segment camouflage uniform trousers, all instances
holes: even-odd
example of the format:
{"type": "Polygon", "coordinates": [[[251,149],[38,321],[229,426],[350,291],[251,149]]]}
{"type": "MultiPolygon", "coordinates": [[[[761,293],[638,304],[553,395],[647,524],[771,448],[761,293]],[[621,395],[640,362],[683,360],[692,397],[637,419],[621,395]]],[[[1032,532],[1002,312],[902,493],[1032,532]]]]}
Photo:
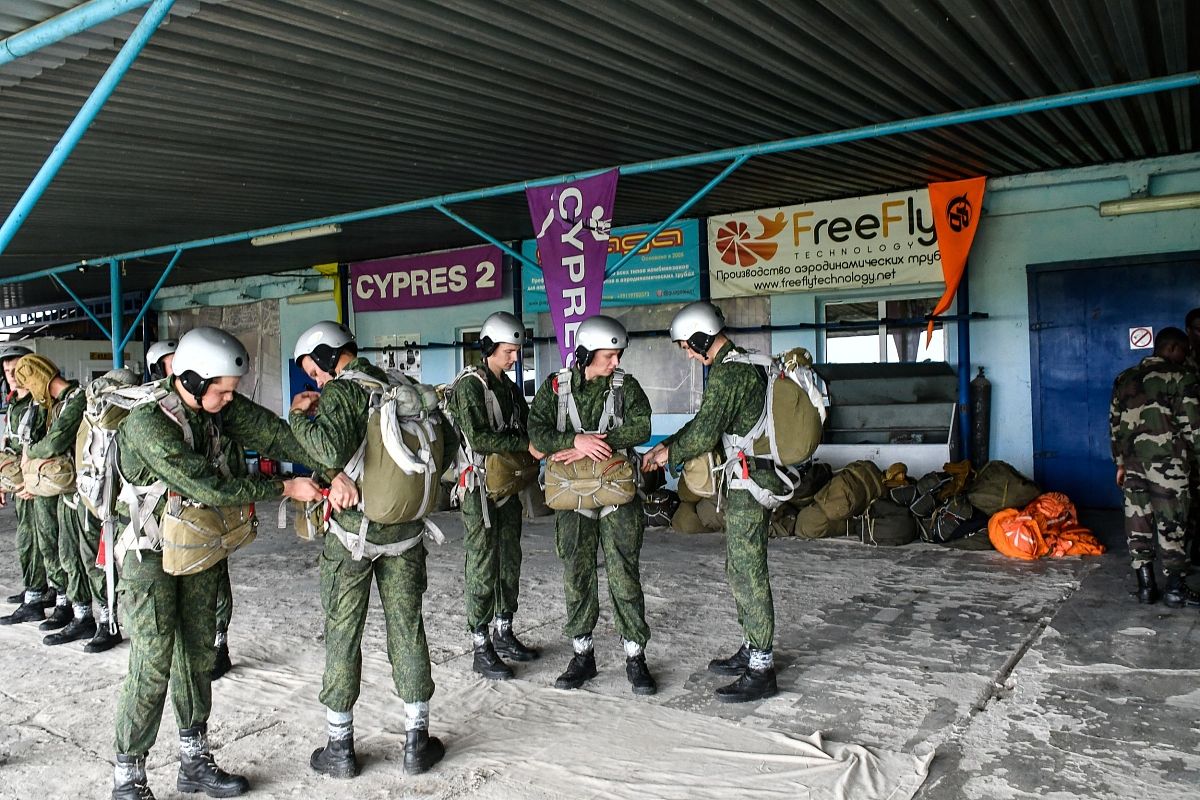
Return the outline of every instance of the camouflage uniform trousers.
{"type": "Polygon", "coordinates": [[[34,525],[34,513],[32,501],[15,498],[14,502],[17,521],[17,550],[23,585],[25,589],[42,590],[46,589],[46,572],[40,552],[34,525]]]}
{"type": "Polygon", "coordinates": [[[491,528],[485,527],[481,507],[481,492],[476,490],[468,493],[462,500],[462,513],[465,529],[465,592],[468,627],[472,630],[491,621],[499,614],[514,614],[518,608],[519,583],[522,560],[521,538],[522,532],[522,508],[519,496],[510,497],[499,508],[494,500],[488,501],[491,528]]]}
{"type": "Polygon", "coordinates": [[[120,690],[116,714],[116,753],[143,757],[155,743],[169,687],[176,722],[180,730],[208,722],[212,703],[210,675],[215,659],[215,628],[213,612],[219,575],[213,567],[193,575],[172,576],[163,572],[161,553],[150,551],[130,552],[122,562],[119,598],[124,627],[131,643],[127,676],[120,690]]]}
{"type": "Polygon", "coordinates": [[[59,557],[59,536],[57,514],[58,499],[54,497],[35,497],[28,501],[32,509],[32,523],[48,585],[58,590],[60,594],[66,594],[68,581],[67,574],[59,557]]]}
{"type": "Polygon", "coordinates": [[[599,617],[597,549],[603,547],[608,587],[618,633],[625,639],[644,647],[650,639],[650,631],[645,619],[645,603],[640,577],[640,551],[642,546],[645,519],[640,499],[635,498],[602,518],[591,519],[572,511],[556,511],[556,551],[564,566],[564,585],[567,615],[562,633],[572,638],[591,634],[599,617]]]}
{"type": "MultiPolygon", "coordinates": [[[[326,614],[325,629],[326,660],[320,702],[335,712],[351,712],[359,696],[362,666],[361,642],[367,616],[372,576],[376,583],[383,608],[387,637],[387,650],[395,687],[400,698],[406,702],[428,701],[435,692],[422,613],[422,596],[427,587],[426,550],[423,542],[397,556],[355,560],[335,536],[327,535],[319,561],[322,604],[326,614]]],[[[421,523],[410,523],[413,535],[420,535],[421,523]]]]}
{"type": "Polygon", "coordinates": [[[1181,462],[1147,465],[1127,465],[1123,488],[1126,536],[1134,570],[1154,562],[1156,541],[1160,564],[1167,575],[1184,575],[1188,573],[1187,534],[1186,527],[1190,504],[1187,470],[1181,462]]]}
{"type": "Polygon", "coordinates": [[[219,571],[218,589],[215,606],[216,628],[220,631],[227,631],[231,622],[233,610],[233,601],[228,558],[212,568],[219,571]]]}
{"type": "Polygon", "coordinates": [[[66,575],[67,581],[66,592],[72,603],[81,604],[90,604],[92,599],[92,590],[80,546],[83,535],[83,531],[78,508],[68,505],[66,495],[61,495],[57,499],[58,540],[58,554],[61,566],[66,575]]]}
{"type": "Polygon", "coordinates": [[[743,630],[745,639],[754,649],[772,650],[774,631],[774,607],[767,560],[767,548],[770,511],[756,501],[749,492],[742,490],[730,490],[727,495],[726,518],[726,577],[733,594],[737,610],[738,621],[743,630]]]}
{"type": "Polygon", "coordinates": [[[78,510],[78,518],[80,529],[78,544],[79,553],[93,601],[97,604],[104,605],[107,601],[107,588],[104,568],[96,566],[101,530],[101,523],[87,508],[81,501],[78,510]]]}

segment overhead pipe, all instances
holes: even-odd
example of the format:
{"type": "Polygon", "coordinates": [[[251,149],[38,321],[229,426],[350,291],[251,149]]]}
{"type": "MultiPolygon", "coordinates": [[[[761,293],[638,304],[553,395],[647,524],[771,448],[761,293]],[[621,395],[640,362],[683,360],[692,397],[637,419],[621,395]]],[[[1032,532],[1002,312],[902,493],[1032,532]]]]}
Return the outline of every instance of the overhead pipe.
{"type": "Polygon", "coordinates": [[[0,41],[0,67],[24,56],[148,4],[151,0],[92,0],[10,36],[0,41]]]}
{"type": "Polygon", "coordinates": [[[143,48],[168,13],[175,0],[155,0],[136,27],[77,114],[0,229],[0,254],[3,254],[29,214],[143,48]]]}
{"type": "MultiPolygon", "coordinates": [[[[995,105],[776,141],[626,165],[618,168],[621,175],[632,175],[684,168],[748,157],[774,154],[956,125],[1178,89],[1200,86],[1200,70],[1169,76],[995,105]]],[[[281,225],[126,252],[104,257],[126,260],[166,254],[178,249],[187,250],[242,242],[255,237],[293,231],[322,225],[343,224],[523,192],[529,188],[556,185],[602,174],[609,169],[596,169],[403,202],[281,225]]],[[[25,281],[75,269],[83,262],[74,263],[0,279],[0,284],[25,281]]],[[[0,252],[6,243],[0,238],[0,252]]]]}

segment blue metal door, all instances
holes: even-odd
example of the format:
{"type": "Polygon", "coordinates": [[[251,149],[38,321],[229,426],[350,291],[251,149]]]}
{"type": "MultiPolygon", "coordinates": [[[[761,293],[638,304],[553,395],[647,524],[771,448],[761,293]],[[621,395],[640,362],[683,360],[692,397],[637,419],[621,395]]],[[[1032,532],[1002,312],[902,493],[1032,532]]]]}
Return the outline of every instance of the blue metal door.
{"type": "Polygon", "coordinates": [[[1115,486],[1107,414],[1115,375],[1152,351],[1131,349],[1130,328],[1149,326],[1155,331],[1168,326],[1183,328],[1186,312],[1200,305],[1200,255],[1150,257],[1114,262],[1031,267],[1029,281],[1033,395],[1035,481],[1046,490],[1066,492],[1079,507],[1121,507],[1121,491],[1115,486]]]}

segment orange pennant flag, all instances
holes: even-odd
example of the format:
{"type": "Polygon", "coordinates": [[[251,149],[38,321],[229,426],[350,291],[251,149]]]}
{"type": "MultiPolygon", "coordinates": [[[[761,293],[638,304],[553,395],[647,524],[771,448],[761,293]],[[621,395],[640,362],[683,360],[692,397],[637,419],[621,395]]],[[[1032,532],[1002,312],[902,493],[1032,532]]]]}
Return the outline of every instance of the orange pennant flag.
{"type": "MultiPolygon", "coordinates": [[[[948,309],[960,283],[982,211],[982,204],[986,179],[981,177],[957,181],[936,183],[928,185],[930,205],[936,231],[945,285],[945,292],[932,313],[936,316],[948,309]]],[[[932,336],[935,322],[931,319],[927,328],[926,347],[932,336]]]]}

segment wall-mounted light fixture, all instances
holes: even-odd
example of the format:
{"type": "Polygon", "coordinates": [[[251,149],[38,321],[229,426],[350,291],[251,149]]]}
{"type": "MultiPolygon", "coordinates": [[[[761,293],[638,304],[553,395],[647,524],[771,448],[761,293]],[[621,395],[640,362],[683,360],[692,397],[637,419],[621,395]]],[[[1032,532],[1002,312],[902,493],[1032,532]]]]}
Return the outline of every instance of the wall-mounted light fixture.
{"type": "Polygon", "coordinates": [[[318,226],[253,237],[250,241],[253,246],[265,246],[340,233],[343,228],[338,224],[327,224],[318,226]]]}
{"type": "Polygon", "coordinates": [[[1200,192],[1169,195],[1140,197],[1100,202],[1099,213],[1102,217],[1185,209],[1200,208],[1200,192]]]}

